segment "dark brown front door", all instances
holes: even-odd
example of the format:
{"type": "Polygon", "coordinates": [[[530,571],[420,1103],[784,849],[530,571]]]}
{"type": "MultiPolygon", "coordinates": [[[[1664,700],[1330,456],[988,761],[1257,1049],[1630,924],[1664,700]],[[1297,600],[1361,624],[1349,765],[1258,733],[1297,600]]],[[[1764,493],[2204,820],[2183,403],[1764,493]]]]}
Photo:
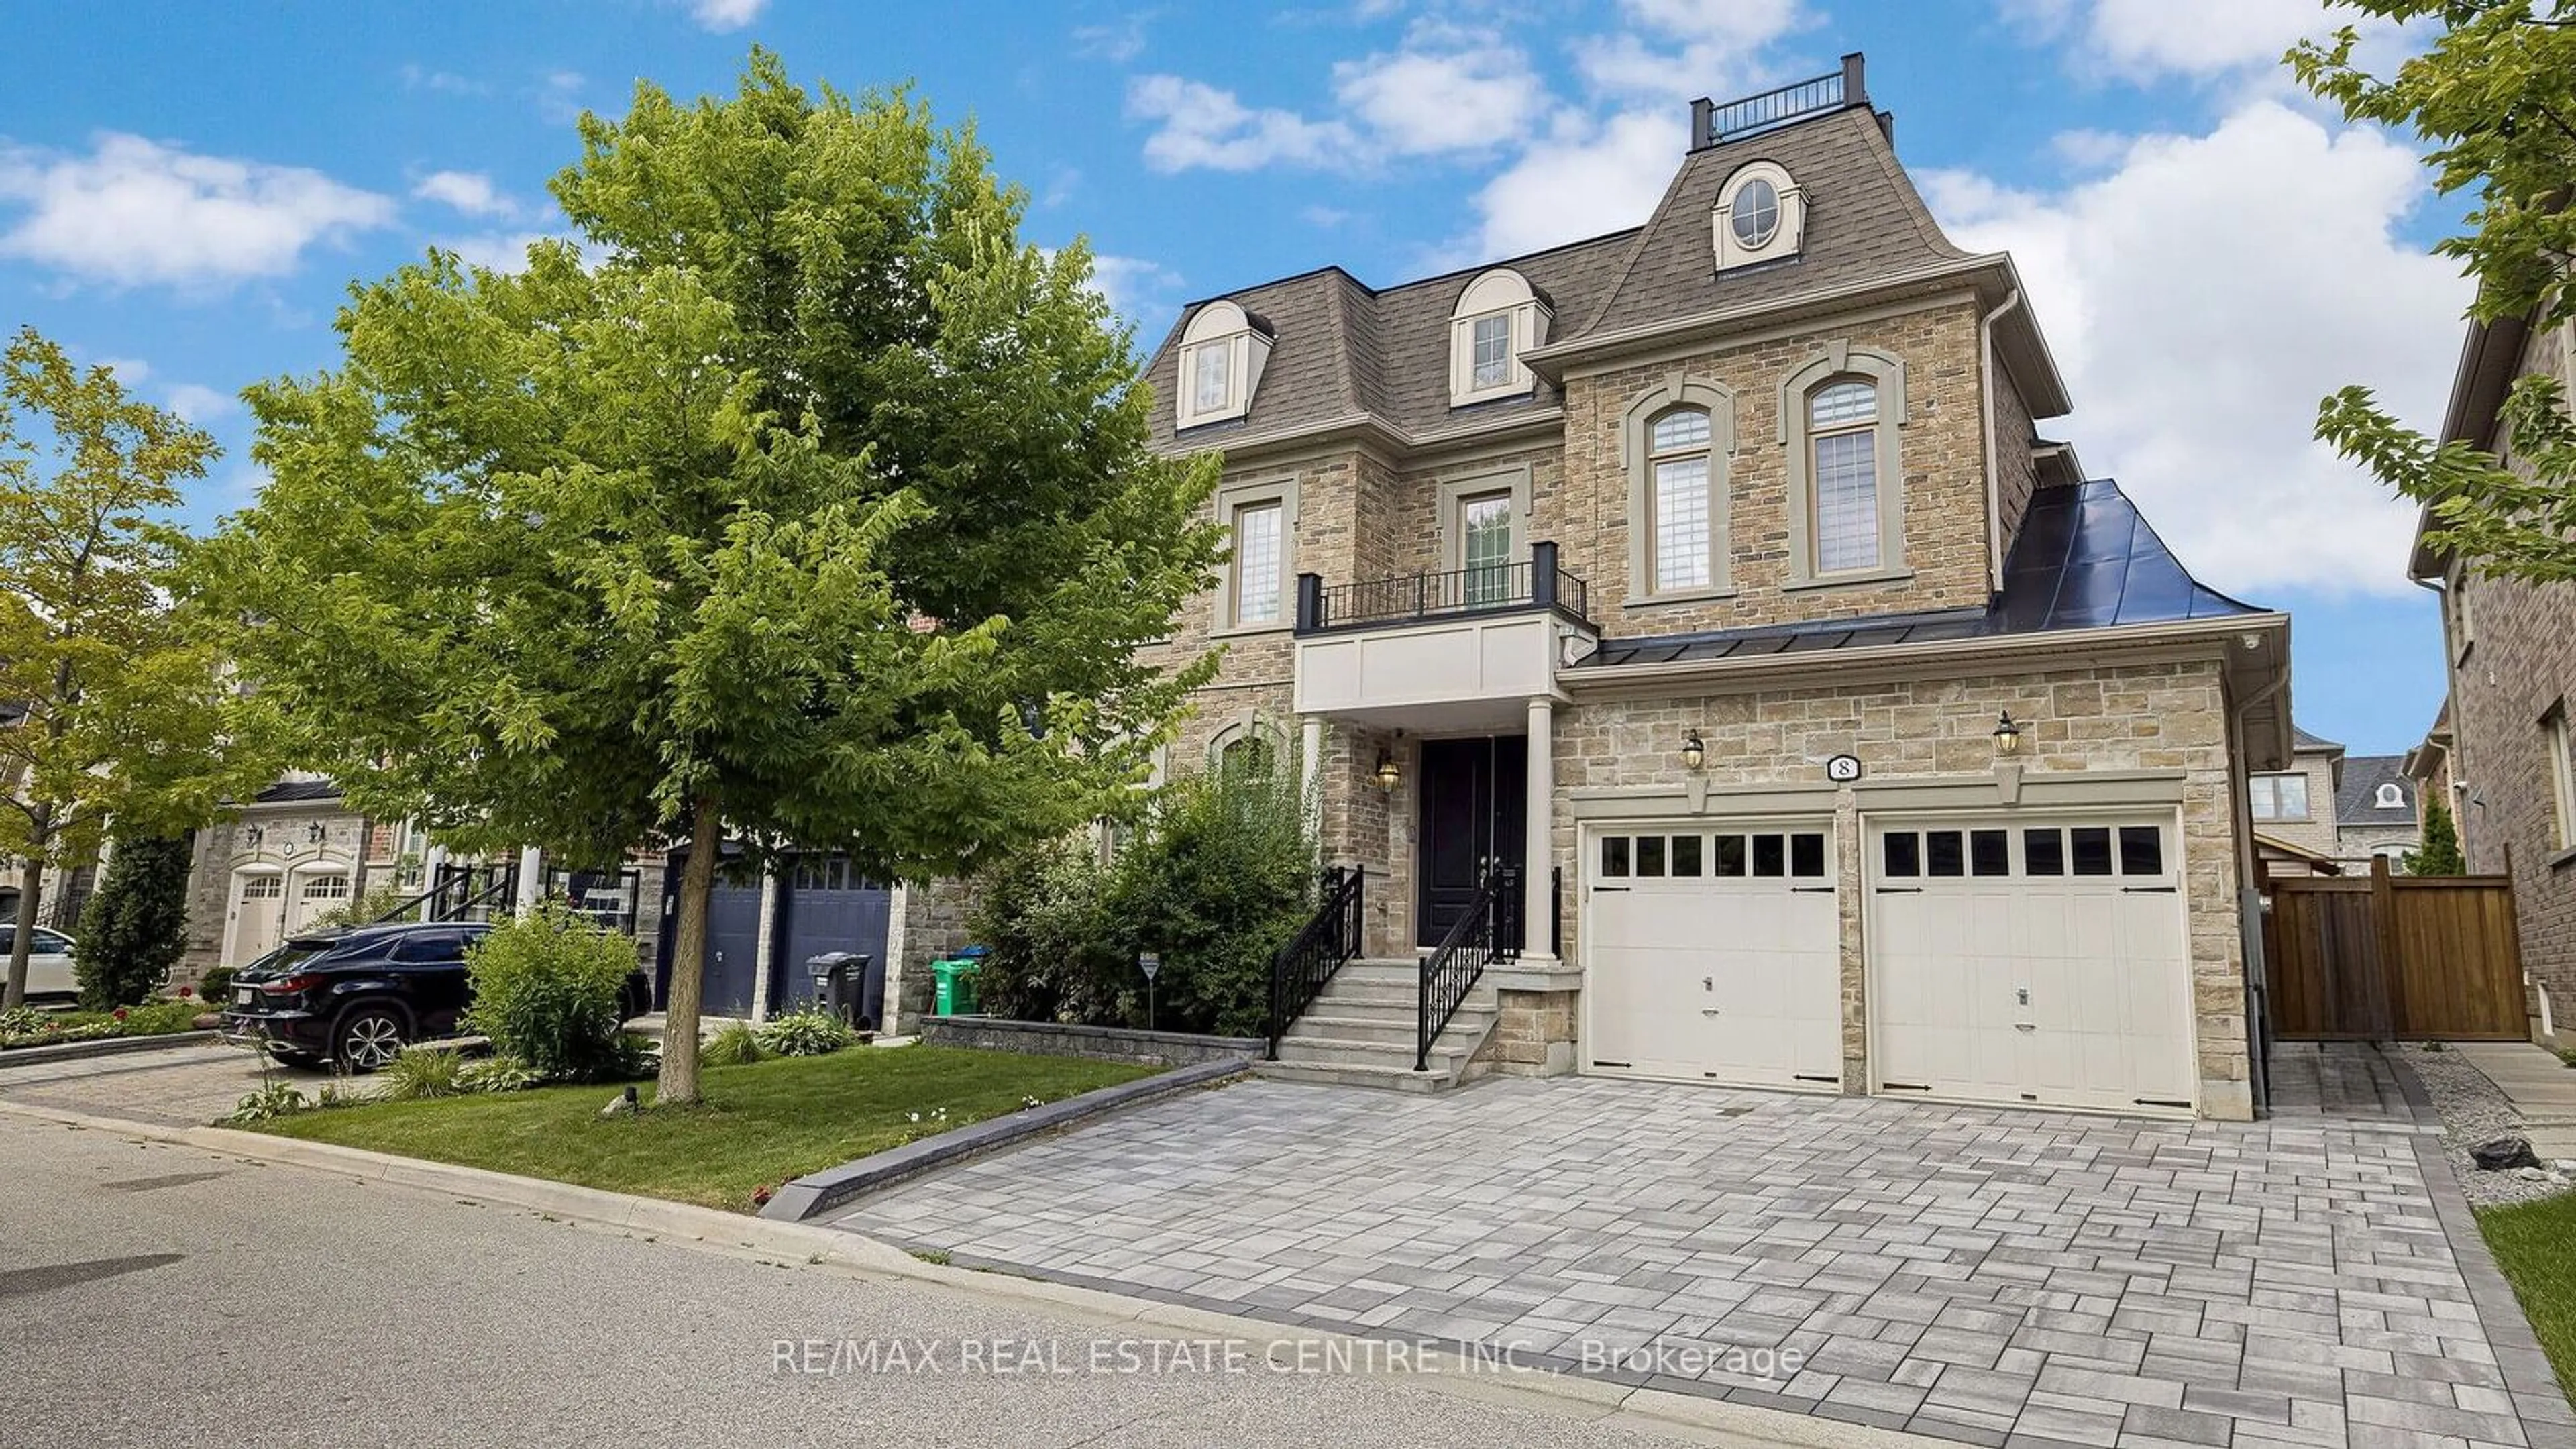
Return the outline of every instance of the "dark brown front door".
{"type": "Polygon", "coordinates": [[[1422,741],[1420,750],[1417,924],[1418,945],[1437,946],[1473,902],[1486,870],[1499,857],[1507,863],[1517,861],[1525,845],[1526,795],[1526,737],[1506,736],[1422,741]]]}

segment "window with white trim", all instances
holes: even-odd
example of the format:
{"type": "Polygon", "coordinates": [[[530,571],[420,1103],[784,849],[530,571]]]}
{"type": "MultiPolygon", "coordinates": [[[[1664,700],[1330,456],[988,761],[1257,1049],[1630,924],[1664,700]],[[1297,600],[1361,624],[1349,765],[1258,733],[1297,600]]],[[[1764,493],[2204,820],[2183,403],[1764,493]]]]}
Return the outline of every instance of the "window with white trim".
{"type": "Polygon", "coordinates": [[[2374,802],[2375,809],[2394,809],[2403,808],[2406,803],[2401,787],[2393,783],[2384,782],[2376,788],[2374,802]]]}
{"type": "Polygon", "coordinates": [[[1505,490],[1461,498],[1458,511],[1464,602],[1471,608],[1507,602],[1514,592],[1510,566],[1514,560],[1513,514],[1515,510],[1513,494],[1505,490]]]}
{"type": "Polygon", "coordinates": [[[1282,616],[1282,576],[1284,545],[1284,505],[1276,499],[1236,507],[1233,518],[1234,551],[1233,566],[1234,625],[1241,626],[1278,622],[1282,616]]]}
{"type": "Polygon", "coordinates": [[[1653,588],[1656,592],[1708,588],[1713,575],[1711,515],[1711,422],[1707,410],[1680,406],[1663,413],[1649,426],[1649,467],[1652,479],[1651,512],[1646,523],[1652,534],[1653,588]]]}
{"type": "Polygon", "coordinates": [[[2542,720],[2545,746],[2549,761],[2553,791],[2555,842],[2560,849],[2576,848],[2576,740],[2571,740],[2571,730],[2566,702],[2561,698],[2542,720]]]}
{"type": "Polygon", "coordinates": [[[2248,782],[2249,804],[2252,818],[2258,821],[2281,822],[2305,821],[2311,819],[2308,791],[2308,779],[2304,773],[2253,775],[2248,782]]]}
{"type": "Polygon", "coordinates": [[[1754,161],[1737,170],[1722,186],[1711,215],[1715,267],[1719,272],[1796,255],[1803,245],[1804,195],[1785,169],[1771,161],[1754,161]]]}
{"type": "Polygon", "coordinates": [[[1900,432],[1907,415],[1905,365],[1884,352],[1836,343],[1784,378],[1779,388],[1780,442],[1788,451],[1790,588],[1904,578],[1903,489],[1900,432]]]}
{"type": "Polygon", "coordinates": [[[1877,393],[1869,381],[1846,378],[1827,383],[1809,394],[1809,440],[1812,486],[1813,569],[1818,574],[1877,568],[1880,564],[1879,481],[1876,466],[1877,393]]]}
{"type": "Polygon", "coordinates": [[[1265,325],[1233,301],[1220,300],[1204,304],[1193,314],[1184,329],[1177,359],[1175,426],[1184,429],[1212,422],[1247,416],[1272,342],[1265,325]]]}
{"type": "Polygon", "coordinates": [[[1461,293],[1452,311],[1451,330],[1450,390],[1452,407],[1529,394],[1535,387],[1534,376],[1520,360],[1521,353],[1545,344],[1551,313],[1545,301],[1522,275],[1509,268],[1494,268],[1473,279],[1461,293]]]}

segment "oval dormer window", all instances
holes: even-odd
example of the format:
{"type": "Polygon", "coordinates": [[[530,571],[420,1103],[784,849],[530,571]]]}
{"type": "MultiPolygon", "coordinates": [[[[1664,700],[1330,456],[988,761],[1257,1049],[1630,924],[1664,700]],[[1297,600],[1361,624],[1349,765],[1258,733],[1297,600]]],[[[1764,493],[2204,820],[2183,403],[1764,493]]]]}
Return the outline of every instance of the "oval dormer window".
{"type": "Polygon", "coordinates": [[[1779,190],[1767,179],[1755,177],[1738,190],[1731,204],[1730,223],[1737,242],[1746,249],[1757,250],[1767,245],[1778,231],[1781,218],[1779,190]]]}

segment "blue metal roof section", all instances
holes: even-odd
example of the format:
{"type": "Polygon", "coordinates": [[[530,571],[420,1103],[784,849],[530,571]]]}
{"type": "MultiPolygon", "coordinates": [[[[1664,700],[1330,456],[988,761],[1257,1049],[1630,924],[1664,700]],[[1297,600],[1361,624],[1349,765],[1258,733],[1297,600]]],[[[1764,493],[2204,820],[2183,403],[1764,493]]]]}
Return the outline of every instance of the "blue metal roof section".
{"type": "Polygon", "coordinates": [[[2191,576],[2113,480],[2096,480],[2068,487],[2041,489],[2033,498],[2006,565],[2002,589],[1989,608],[1828,620],[1630,639],[1607,639],[1578,668],[1801,653],[2164,623],[2269,613],[2202,585],[2191,576]]]}

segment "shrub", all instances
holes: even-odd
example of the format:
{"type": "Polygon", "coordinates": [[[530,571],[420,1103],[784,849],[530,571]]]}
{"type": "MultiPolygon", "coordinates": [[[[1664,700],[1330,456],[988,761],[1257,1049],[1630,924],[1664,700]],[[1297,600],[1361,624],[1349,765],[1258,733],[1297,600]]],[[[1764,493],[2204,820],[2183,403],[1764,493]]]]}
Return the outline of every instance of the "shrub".
{"type": "Polygon", "coordinates": [[[488,1037],[496,1053],[516,1057],[548,1079],[589,1080],[622,1070],[620,995],[636,959],[632,943],[557,905],[548,904],[501,922],[468,952],[473,1004],[466,1017],[467,1028],[488,1037]]]}
{"type": "Polygon", "coordinates": [[[1060,840],[1040,843],[1012,853],[994,866],[979,884],[969,931],[989,949],[975,977],[981,1011],[1011,1019],[1106,1024],[1120,1020],[1119,991],[1122,972],[1132,971],[1132,958],[1123,958],[1105,906],[1110,879],[1086,841],[1060,840]]]}
{"type": "Polygon", "coordinates": [[[376,923],[419,894],[420,890],[401,886],[391,873],[378,878],[362,892],[314,915],[301,927],[299,934],[363,926],[376,923]]]}
{"type": "Polygon", "coordinates": [[[457,1072],[457,1085],[463,1091],[470,1093],[500,1093],[524,1090],[539,1085],[543,1079],[532,1067],[517,1058],[497,1054],[465,1063],[457,1072]]]}
{"type": "Polygon", "coordinates": [[[757,1043],[760,1048],[781,1056],[812,1056],[834,1053],[856,1042],[856,1033],[842,1018],[817,1008],[806,1008],[778,1015],[757,1029],[757,1043]]]}
{"type": "Polygon", "coordinates": [[[205,1010],[200,1003],[191,999],[161,999],[125,1009],[126,1014],[120,1023],[122,1035],[133,1036],[169,1034],[193,1029],[195,1020],[205,1010]]]}
{"type": "Polygon", "coordinates": [[[2453,816],[2444,801],[2428,794],[2424,802],[2423,839],[2420,849],[2406,853],[2401,860],[2403,871],[2412,876],[2456,876],[2466,874],[2467,870],[2453,816]]]}
{"type": "Polygon", "coordinates": [[[727,1023],[701,1046],[700,1061],[707,1066],[731,1066],[751,1064],[761,1059],[764,1053],[756,1030],[748,1023],[736,1021],[727,1023]]]}
{"type": "Polygon", "coordinates": [[[659,1071],[661,1047],[658,1040],[640,1033],[621,1031],[613,1040],[608,1060],[602,1074],[607,1081],[635,1081],[656,1077],[659,1071]]]}
{"type": "Polygon", "coordinates": [[[191,842],[185,836],[117,838],[100,886],[83,911],[73,963],[83,1005],[96,1010],[141,1003],[165,982],[185,952],[186,889],[192,861],[191,842]]]}
{"type": "Polygon", "coordinates": [[[1270,763],[1257,758],[1247,767],[1230,766],[1183,778],[1163,790],[1140,838],[1116,861],[1106,900],[1106,915],[1114,923],[1124,1023],[1146,1025],[1145,984],[1132,962],[1140,951],[1156,952],[1163,963],[1155,984],[1153,1025],[1174,1030],[1253,1036],[1265,1028],[1270,959],[1312,915],[1318,855],[1308,834],[1294,759],[1270,763]]]}
{"type": "Polygon", "coordinates": [[[237,1124],[260,1122],[306,1110],[311,1105],[299,1090],[284,1082],[271,1082],[240,1098],[227,1120],[237,1124]]]}
{"type": "Polygon", "coordinates": [[[456,1050],[414,1045],[401,1051],[376,1074],[380,1085],[378,1090],[383,1099],[398,1101],[424,1100],[460,1095],[469,1089],[460,1081],[463,1064],[456,1050]]]}
{"type": "Polygon", "coordinates": [[[235,972],[233,967],[220,965],[208,969],[201,975],[195,989],[198,997],[208,1010],[221,1010],[230,993],[235,972]]]}

